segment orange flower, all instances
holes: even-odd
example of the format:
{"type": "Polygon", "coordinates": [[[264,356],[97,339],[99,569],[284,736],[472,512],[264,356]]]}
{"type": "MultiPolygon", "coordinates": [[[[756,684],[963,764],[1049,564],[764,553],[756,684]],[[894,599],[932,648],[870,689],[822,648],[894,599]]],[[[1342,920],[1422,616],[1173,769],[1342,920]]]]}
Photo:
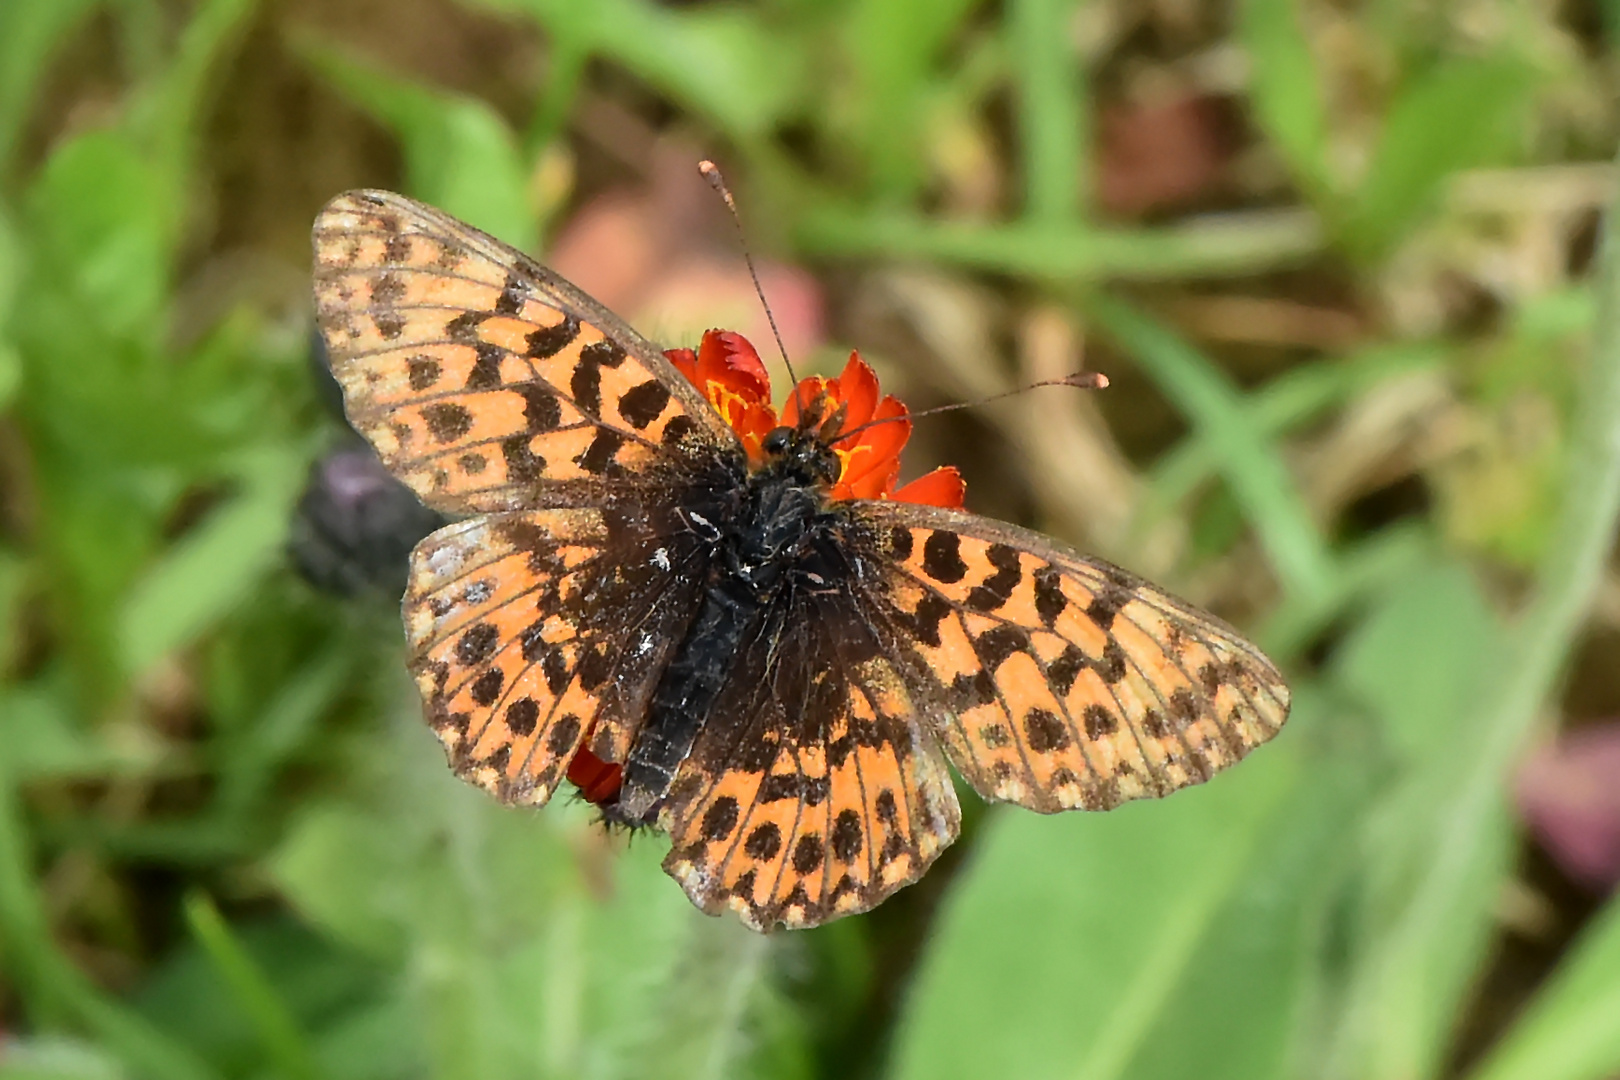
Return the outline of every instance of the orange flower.
{"type": "Polygon", "coordinates": [[[742,439],[753,464],[762,463],[761,439],[777,424],[796,425],[802,409],[817,403],[822,416],[836,419],[836,431],[825,432],[841,462],[841,473],[829,496],[834,499],[891,499],[960,509],[966,487],[955,467],[942,467],[897,489],[900,455],[912,432],[907,408],[893,396],[881,396],[875,372],[854,351],[840,376],[803,379],[784,405],[779,422],[771,408],[768,377],[756,351],[746,339],[734,332],[711,330],[705,333],[698,351],[676,349],[665,352],[678,369],[701,390],[742,439]],[[837,437],[876,420],[883,420],[846,439],[837,437]]]}
{"type": "Polygon", "coordinates": [[[735,332],[711,329],[704,334],[697,351],[683,348],[666,350],[665,355],[683,375],[699,389],[742,440],[752,464],[763,463],[762,439],[778,424],[772,404],[768,374],[757,352],[747,339],[735,332]]]}

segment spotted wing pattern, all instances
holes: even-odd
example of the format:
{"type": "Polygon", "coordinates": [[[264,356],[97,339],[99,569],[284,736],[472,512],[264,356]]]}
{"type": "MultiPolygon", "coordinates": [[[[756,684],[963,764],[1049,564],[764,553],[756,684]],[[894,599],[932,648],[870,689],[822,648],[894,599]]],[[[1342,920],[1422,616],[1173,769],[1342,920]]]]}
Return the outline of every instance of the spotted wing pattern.
{"type": "Polygon", "coordinates": [[[753,929],[814,926],[835,917],[869,909],[899,888],[916,880],[957,834],[961,814],[943,756],[926,733],[901,674],[880,654],[871,629],[857,620],[847,591],[806,598],[768,628],[728,685],[735,694],[716,714],[745,718],[740,724],[707,727],[676,781],[661,824],[672,833],[672,848],[664,866],[700,908],[712,914],[731,908],[753,929]]]}
{"type": "Polygon", "coordinates": [[[510,803],[544,804],[582,745],[604,760],[623,761],[660,671],[695,610],[703,576],[688,572],[696,551],[689,533],[659,526],[655,516],[585,507],[487,515],[448,526],[425,539],[412,554],[410,586],[403,605],[413,673],[423,696],[429,723],[443,743],[455,772],[510,803]]]}
{"type": "Polygon", "coordinates": [[[517,510],[579,501],[569,490],[609,479],[656,483],[694,454],[742,453],[736,435],[654,346],[584,294],[518,251],[432,208],[390,192],[356,190],[332,200],[314,226],[316,309],[352,424],[374,444],[385,463],[429,505],[448,512],[517,510]]]}
{"type": "Polygon", "coordinates": [[[897,666],[907,671],[918,697],[935,705],[931,720],[953,764],[981,795],[1047,812],[1076,808],[1108,809],[1130,799],[1158,796],[1204,781],[1274,735],[1287,717],[1290,692],[1269,660],[1234,629],[1115,566],[1079,554],[1035,533],[963,512],[905,503],[877,501],[859,504],[885,553],[883,595],[874,600],[897,666]]]}

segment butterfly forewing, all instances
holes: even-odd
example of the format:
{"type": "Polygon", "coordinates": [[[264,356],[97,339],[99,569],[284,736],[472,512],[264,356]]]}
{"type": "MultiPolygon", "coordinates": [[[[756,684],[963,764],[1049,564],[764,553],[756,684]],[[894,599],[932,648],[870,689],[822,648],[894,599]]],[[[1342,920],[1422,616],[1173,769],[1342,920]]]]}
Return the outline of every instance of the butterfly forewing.
{"type": "Polygon", "coordinates": [[[1158,796],[1205,780],[1274,735],[1288,715],[1289,691],[1271,662],[1235,630],[1121,569],[1062,547],[1044,536],[966,513],[898,502],[876,501],[859,504],[882,548],[886,579],[871,601],[891,647],[923,700],[938,705],[937,731],[953,763],[980,794],[1046,812],[1075,808],[1105,809],[1134,798],[1158,796]]]}
{"type": "Polygon", "coordinates": [[[584,294],[511,247],[420,203],[388,192],[356,191],[337,197],[321,212],[314,227],[317,314],[352,423],[372,442],[389,468],[430,505],[449,512],[508,510],[572,503],[604,481],[656,484],[683,470],[692,458],[742,453],[735,435],[656,348],[584,294]]]}

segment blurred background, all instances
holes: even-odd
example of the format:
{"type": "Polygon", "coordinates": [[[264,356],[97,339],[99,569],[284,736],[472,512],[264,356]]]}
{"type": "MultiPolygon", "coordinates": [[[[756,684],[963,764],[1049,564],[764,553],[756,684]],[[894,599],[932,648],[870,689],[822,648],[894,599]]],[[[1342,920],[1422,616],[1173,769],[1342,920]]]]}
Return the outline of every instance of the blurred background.
{"type": "Polygon", "coordinates": [[[971,1077],[1605,1080],[1620,1064],[1620,580],[1608,558],[1620,481],[1620,314],[1597,273],[1619,118],[1615,0],[769,0],[751,4],[589,0],[0,0],[0,1078],[937,1078],[971,1077]],[[697,913],[659,869],[662,838],[606,836],[567,798],[539,812],[504,810],[449,775],[404,674],[397,606],[405,552],[436,520],[390,486],[342,422],[310,339],[308,226],[322,202],[354,185],[402,189],[537,253],[668,347],[720,324],[769,342],[728,218],[694,168],[707,155],[727,169],[777,317],[802,369],[836,371],[856,346],[914,409],[1089,367],[1113,380],[1101,394],[1048,389],[917,425],[905,476],[951,461],[967,475],[969,508],[1040,528],[1161,581],[1251,632],[1289,673],[1297,706],[1283,735],[1236,770],[1164,802],[1048,818],[965,799],[964,837],[924,880],[868,915],[769,938],[697,913]]]}

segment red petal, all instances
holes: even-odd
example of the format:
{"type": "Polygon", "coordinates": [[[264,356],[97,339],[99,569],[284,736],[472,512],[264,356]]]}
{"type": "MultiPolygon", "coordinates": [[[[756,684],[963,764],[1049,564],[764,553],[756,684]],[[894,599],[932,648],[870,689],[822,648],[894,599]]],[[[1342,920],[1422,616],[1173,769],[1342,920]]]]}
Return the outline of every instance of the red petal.
{"type": "Polygon", "coordinates": [[[943,466],[904,485],[892,493],[891,499],[952,509],[962,509],[965,493],[965,484],[955,466],[943,466]]]}
{"type": "Polygon", "coordinates": [[[850,430],[872,420],[879,398],[879,386],[875,372],[860,356],[857,350],[852,352],[845,368],[828,391],[847,408],[842,430],[850,430]]]}
{"type": "Polygon", "coordinates": [[[733,331],[711,329],[704,334],[698,351],[697,370],[701,386],[711,381],[716,382],[742,397],[756,401],[770,402],[770,388],[768,374],[756,350],[746,338],[733,331]]]}
{"type": "Polygon", "coordinates": [[[842,479],[852,483],[875,471],[897,467],[900,454],[911,434],[911,422],[906,417],[909,410],[895,398],[891,396],[885,398],[869,419],[892,421],[876,424],[847,441],[837,444],[837,448],[847,453],[842,479]]]}
{"type": "Polygon", "coordinates": [[[697,355],[691,348],[673,348],[665,350],[664,354],[682,375],[690,382],[701,389],[697,371],[698,360],[697,355]]]}

